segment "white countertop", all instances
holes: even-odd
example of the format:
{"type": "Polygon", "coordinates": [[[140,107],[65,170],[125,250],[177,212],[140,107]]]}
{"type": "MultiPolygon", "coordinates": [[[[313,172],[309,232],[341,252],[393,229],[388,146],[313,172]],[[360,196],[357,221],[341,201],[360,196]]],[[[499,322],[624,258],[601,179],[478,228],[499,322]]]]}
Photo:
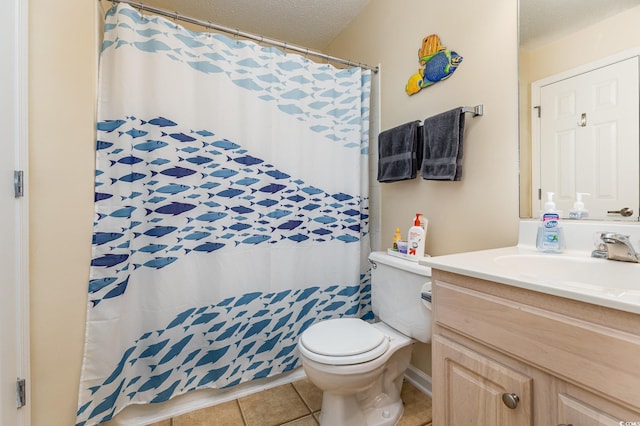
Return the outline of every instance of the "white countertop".
{"type": "Polygon", "coordinates": [[[630,235],[636,249],[640,248],[637,244],[640,232],[640,224],[625,225],[621,228],[619,224],[596,223],[564,224],[568,250],[561,254],[540,253],[530,243],[535,240],[535,233],[532,241],[529,234],[536,231],[537,221],[522,221],[520,231],[521,237],[518,246],[424,258],[419,262],[432,268],[571,299],[630,312],[640,314],[640,263],[623,262],[592,258],[590,254],[593,247],[593,239],[594,229],[618,232],[630,235]],[[577,240],[581,240],[581,244],[575,245],[577,240]],[[574,242],[569,244],[569,237],[574,242]]]}

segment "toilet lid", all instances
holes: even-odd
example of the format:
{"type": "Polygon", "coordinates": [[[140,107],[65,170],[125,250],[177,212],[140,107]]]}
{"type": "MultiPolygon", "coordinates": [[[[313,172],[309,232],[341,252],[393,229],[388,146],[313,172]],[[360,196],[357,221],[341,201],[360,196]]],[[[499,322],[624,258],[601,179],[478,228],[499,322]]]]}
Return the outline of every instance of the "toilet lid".
{"type": "Polygon", "coordinates": [[[355,358],[360,362],[366,362],[379,356],[386,351],[388,344],[386,337],[380,330],[368,323],[358,318],[341,318],[322,321],[313,325],[302,334],[301,342],[304,347],[314,354],[337,358],[342,357],[355,358]]]}

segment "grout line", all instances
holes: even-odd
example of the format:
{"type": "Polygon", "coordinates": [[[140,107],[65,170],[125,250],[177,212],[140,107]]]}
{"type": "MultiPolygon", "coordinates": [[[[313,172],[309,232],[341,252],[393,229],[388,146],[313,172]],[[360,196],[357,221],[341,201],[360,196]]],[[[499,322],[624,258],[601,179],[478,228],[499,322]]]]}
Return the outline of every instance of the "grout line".
{"type": "Polygon", "coordinates": [[[244,426],[248,426],[247,421],[239,399],[235,399],[236,405],[237,405],[241,415],[244,426]]]}
{"type": "Polygon", "coordinates": [[[295,383],[291,383],[291,385],[296,393],[300,398],[308,410],[309,412],[309,414],[313,415],[313,411],[305,399],[300,393],[294,384],[295,383]]]}

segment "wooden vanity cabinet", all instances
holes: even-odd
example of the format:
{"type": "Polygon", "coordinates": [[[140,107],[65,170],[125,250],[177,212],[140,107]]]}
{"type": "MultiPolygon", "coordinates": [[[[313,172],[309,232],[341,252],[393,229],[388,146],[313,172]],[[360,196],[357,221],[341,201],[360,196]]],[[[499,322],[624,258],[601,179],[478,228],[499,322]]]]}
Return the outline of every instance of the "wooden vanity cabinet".
{"type": "Polygon", "coordinates": [[[433,269],[433,302],[434,325],[432,345],[433,355],[433,424],[439,426],[525,426],[547,426],[562,425],[587,426],[640,424],[640,315],[433,269]]]}

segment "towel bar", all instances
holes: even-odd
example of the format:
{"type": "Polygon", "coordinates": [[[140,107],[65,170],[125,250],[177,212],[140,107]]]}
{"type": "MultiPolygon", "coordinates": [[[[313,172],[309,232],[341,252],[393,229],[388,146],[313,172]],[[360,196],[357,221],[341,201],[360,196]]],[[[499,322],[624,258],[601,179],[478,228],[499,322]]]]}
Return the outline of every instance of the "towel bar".
{"type": "Polygon", "coordinates": [[[469,106],[462,107],[462,112],[465,113],[472,113],[474,117],[479,116],[483,116],[483,104],[479,104],[474,107],[467,107],[469,106]]]}
{"type": "MultiPolygon", "coordinates": [[[[480,104],[473,107],[466,106],[462,107],[462,112],[465,113],[469,113],[473,114],[473,117],[482,116],[483,116],[484,111],[483,110],[483,104],[480,104]]],[[[422,122],[417,126],[421,127],[423,126],[423,122],[422,122]]]]}

